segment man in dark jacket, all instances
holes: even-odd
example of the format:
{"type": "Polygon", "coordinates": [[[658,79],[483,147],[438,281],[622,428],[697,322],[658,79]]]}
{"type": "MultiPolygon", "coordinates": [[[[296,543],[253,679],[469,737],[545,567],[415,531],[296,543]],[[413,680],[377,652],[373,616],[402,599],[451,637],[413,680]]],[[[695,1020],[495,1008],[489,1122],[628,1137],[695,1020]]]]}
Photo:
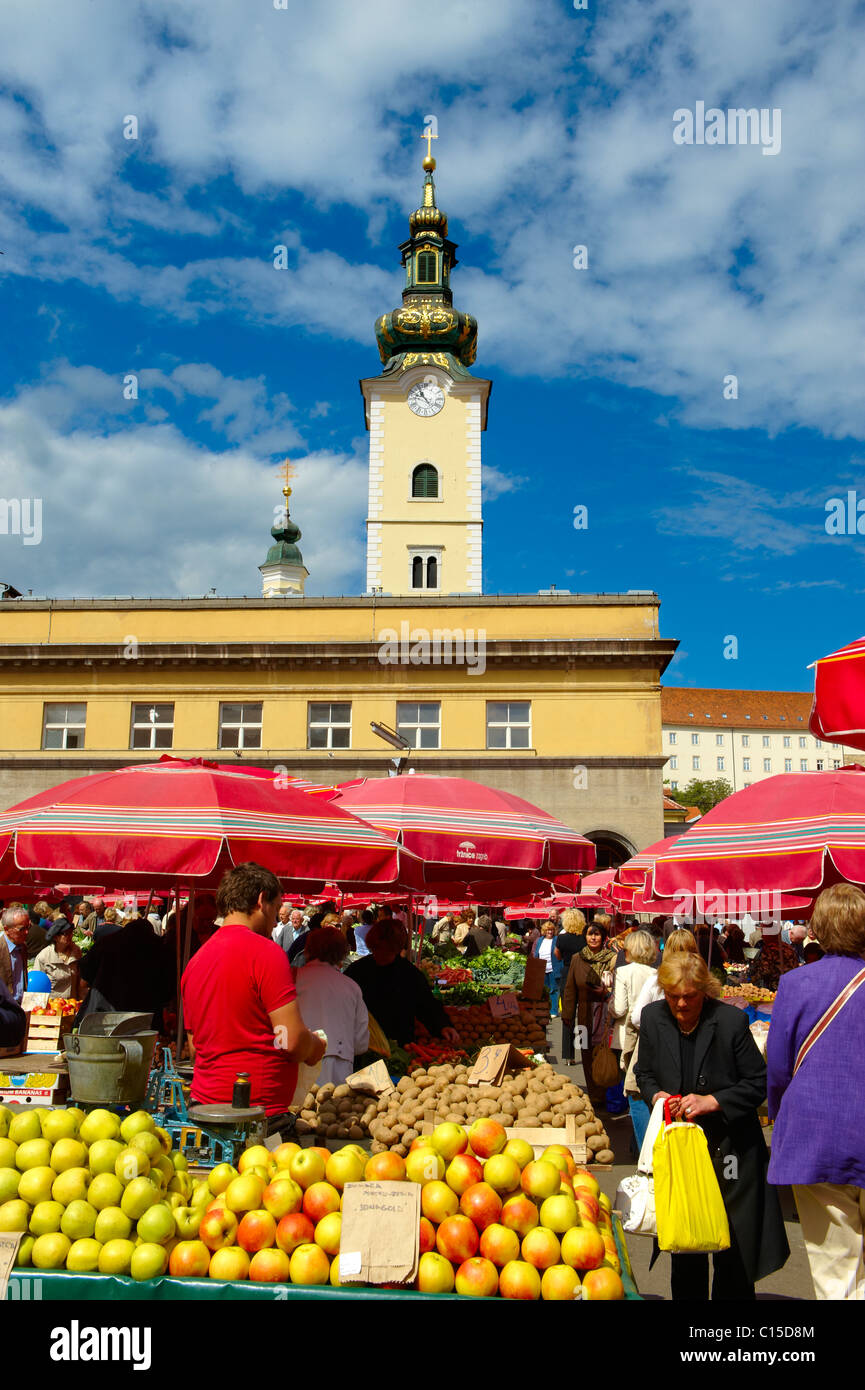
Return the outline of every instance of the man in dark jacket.
{"type": "Polygon", "coordinates": [[[14,1047],[22,1043],[27,1027],[26,1015],[20,1006],[14,999],[4,984],[0,980],[0,1047],[14,1047]]]}

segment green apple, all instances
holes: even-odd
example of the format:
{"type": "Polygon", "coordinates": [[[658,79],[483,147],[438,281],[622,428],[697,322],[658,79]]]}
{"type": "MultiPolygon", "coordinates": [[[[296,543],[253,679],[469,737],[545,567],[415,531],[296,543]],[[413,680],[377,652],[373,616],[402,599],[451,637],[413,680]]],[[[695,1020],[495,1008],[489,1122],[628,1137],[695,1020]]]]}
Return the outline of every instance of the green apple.
{"type": "Polygon", "coordinates": [[[84,1167],[88,1162],[88,1152],[87,1147],[80,1139],[70,1138],[64,1138],[59,1140],[54,1144],[51,1152],[50,1165],[58,1173],[74,1168],[84,1167]]]}
{"type": "Polygon", "coordinates": [[[101,1274],[129,1275],[131,1260],[134,1250],[134,1243],[127,1239],[111,1239],[104,1244],[99,1256],[98,1267],[101,1274]]]}
{"type": "Polygon", "coordinates": [[[206,1181],[194,1187],[190,1199],[190,1206],[197,1210],[200,1208],[202,1212],[212,1199],[213,1195],[206,1181]]]}
{"type": "Polygon", "coordinates": [[[134,1249],[131,1259],[130,1272],[133,1279],[141,1281],[159,1277],[166,1271],[168,1259],[168,1253],[161,1244],[146,1242],[134,1249]]]}
{"type": "Polygon", "coordinates": [[[187,1172],[189,1167],[187,1158],[182,1152],[178,1151],[170,1155],[176,1173],[187,1172]]]}
{"type": "Polygon", "coordinates": [[[125,1147],[117,1156],[114,1167],[115,1174],[122,1182],[127,1183],[139,1177],[145,1177],[149,1174],[151,1165],[148,1157],[141,1148],[125,1147]]]}
{"type": "Polygon", "coordinates": [[[74,1132],[75,1136],[79,1136],[80,1132],[80,1127],[86,1116],[86,1112],[79,1107],[71,1106],[65,1109],[64,1113],[69,1116],[74,1116],[76,1127],[74,1132]]]}
{"type": "Polygon", "coordinates": [[[139,1219],[137,1225],[137,1234],[143,1242],[162,1245],[174,1236],[176,1227],[174,1215],[168,1203],[160,1202],[149,1208],[139,1219]]]}
{"type": "Polygon", "coordinates": [[[39,1202],[51,1200],[53,1184],[57,1175],[52,1167],[37,1167],[29,1169],[20,1175],[20,1179],[17,1194],[21,1199],[34,1206],[39,1202]]]}
{"type": "Polygon", "coordinates": [[[29,1109],[15,1113],[9,1125],[8,1138],[18,1144],[39,1138],[42,1134],[40,1115],[38,1110],[29,1109]]]}
{"type": "Polygon", "coordinates": [[[14,1113],[10,1108],[4,1105],[0,1105],[0,1138],[5,1138],[8,1134],[8,1128],[14,1113]]]}
{"type": "Polygon", "coordinates": [[[29,1232],[36,1236],[56,1232],[60,1230],[65,1207],[57,1201],[45,1200],[37,1203],[34,1207],[30,1216],[29,1225],[29,1232]]]}
{"type": "Polygon", "coordinates": [[[132,1140],[137,1134],[148,1131],[154,1133],[156,1126],[152,1116],[144,1110],[139,1110],[129,1115],[121,1122],[120,1135],[126,1144],[130,1144],[132,1140]]]}
{"type": "Polygon", "coordinates": [[[74,1167],[66,1170],[58,1175],[52,1187],[52,1195],[55,1200],[61,1202],[64,1206],[77,1199],[86,1199],[91,1179],[89,1169],[82,1167],[74,1167]]]}
{"type": "Polygon", "coordinates": [[[184,1240],[197,1238],[203,1214],[203,1208],[197,1208],[190,1206],[181,1206],[174,1209],[174,1215],[177,1233],[180,1238],[184,1240]]]}
{"type": "Polygon", "coordinates": [[[60,1108],[44,1112],[44,1117],[42,1121],[42,1137],[48,1139],[53,1145],[63,1138],[73,1138],[77,1135],[79,1122],[77,1112],[60,1108]]]}
{"type": "Polygon", "coordinates": [[[226,1189],[231,1181],[239,1176],[238,1169],[227,1163],[222,1163],[213,1168],[206,1179],[212,1196],[220,1196],[226,1189]]]}
{"type": "Polygon", "coordinates": [[[100,1243],[105,1244],[110,1241],[127,1239],[132,1231],[132,1221],[119,1206],[103,1208],[98,1214],[93,1235],[100,1243]]]}
{"type": "Polygon", "coordinates": [[[32,1266],[32,1251],[35,1241],[35,1237],[31,1235],[27,1235],[21,1240],[15,1262],[15,1267],[20,1268],[27,1268],[32,1266]]]}
{"type": "Polygon", "coordinates": [[[123,1185],[113,1172],[102,1172],[93,1177],[87,1195],[88,1201],[98,1212],[108,1207],[119,1207],[123,1192],[123,1185]]]}
{"type": "MultiPolygon", "coordinates": [[[[19,1173],[16,1168],[0,1168],[0,1205],[9,1200],[13,1200],[19,1193],[20,1182],[25,1175],[19,1173]]],[[[22,1200],[27,1200],[26,1195],[22,1200]]]]}
{"type": "Polygon", "coordinates": [[[108,1139],[119,1139],[121,1131],[121,1123],[119,1117],[109,1110],[103,1109],[96,1109],[87,1114],[81,1122],[79,1129],[79,1136],[84,1142],[91,1144],[99,1140],[108,1139]]]}
{"type": "Polygon", "coordinates": [[[135,1134],[129,1142],[130,1147],[143,1150],[151,1162],[151,1166],[155,1166],[158,1158],[164,1157],[162,1145],[157,1135],[151,1131],[143,1130],[135,1134]]]}
{"type": "Polygon", "coordinates": [[[25,1171],[30,1168],[40,1166],[50,1166],[50,1161],[52,1146],[49,1141],[40,1137],[23,1141],[19,1144],[15,1157],[16,1165],[20,1171],[25,1171]]]}
{"type": "Polygon", "coordinates": [[[12,1199],[0,1206],[0,1232],[28,1232],[30,1208],[27,1203],[19,1199],[12,1199]]]}
{"type": "Polygon", "coordinates": [[[133,1179],[125,1188],[121,1202],[121,1208],[131,1220],[138,1221],[148,1209],[159,1201],[159,1192],[146,1177],[138,1177],[133,1179]]]}
{"type": "Polygon", "coordinates": [[[37,1236],[31,1252],[32,1263],[35,1268],[48,1269],[63,1269],[72,1243],[67,1236],[58,1231],[37,1236]]]}
{"type": "Polygon", "coordinates": [[[13,1140],[3,1137],[0,1140],[0,1169],[5,1168],[11,1168],[16,1166],[16,1156],[18,1145],[13,1140]]]}
{"type": "Polygon", "coordinates": [[[112,1139],[98,1140],[91,1144],[88,1155],[88,1165],[92,1174],[115,1173],[116,1161],[125,1148],[120,1141],[112,1139]]]}
{"type": "Polygon", "coordinates": [[[187,1203],[192,1194],[192,1181],[187,1172],[181,1172],[174,1175],[170,1180],[168,1184],[167,1191],[173,1195],[179,1195],[181,1198],[181,1205],[187,1203]]]}
{"type": "Polygon", "coordinates": [[[81,1238],[74,1241],[67,1255],[66,1268],[72,1272],[94,1272],[98,1270],[99,1257],[103,1246],[98,1240],[90,1238],[81,1238]]]}
{"type": "Polygon", "coordinates": [[[171,1136],[165,1128],[156,1125],[154,1132],[159,1139],[162,1148],[162,1152],[169,1156],[171,1155],[172,1145],[172,1140],[171,1136]]]}
{"type": "Polygon", "coordinates": [[[163,1176],[163,1185],[167,1187],[170,1182],[175,1178],[175,1171],[172,1163],[169,1157],[161,1153],[152,1160],[152,1171],[160,1171],[163,1176]]]}
{"type": "Polygon", "coordinates": [[[74,1241],[92,1237],[94,1233],[98,1212],[89,1202],[81,1199],[76,1199],[67,1206],[60,1224],[60,1229],[74,1241]]]}

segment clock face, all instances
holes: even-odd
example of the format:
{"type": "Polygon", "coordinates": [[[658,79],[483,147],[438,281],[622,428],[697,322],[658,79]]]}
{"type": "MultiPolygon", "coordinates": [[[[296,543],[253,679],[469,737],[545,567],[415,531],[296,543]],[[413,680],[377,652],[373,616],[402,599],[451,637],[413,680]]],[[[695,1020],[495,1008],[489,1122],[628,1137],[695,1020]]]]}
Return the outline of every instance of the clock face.
{"type": "Polygon", "coordinates": [[[409,407],[417,416],[428,417],[436,414],[442,409],[445,399],[443,391],[436,383],[430,380],[416,383],[409,392],[407,398],[409,407]]]}

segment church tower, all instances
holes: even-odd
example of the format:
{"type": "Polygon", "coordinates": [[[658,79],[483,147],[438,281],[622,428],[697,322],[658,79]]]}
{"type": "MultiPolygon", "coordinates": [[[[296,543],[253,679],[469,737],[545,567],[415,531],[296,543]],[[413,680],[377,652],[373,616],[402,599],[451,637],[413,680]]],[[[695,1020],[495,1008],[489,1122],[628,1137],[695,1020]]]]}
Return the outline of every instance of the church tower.
{"type": "Polygon", "coordinates": [[[379,376],[361,380],[370,445],[367,533],[367,591],[420,598],[456,594],[480,595],[482,588],[481,432],[485,429],[491,383],[468,372],[476,357],[477,323],[472,316],[454,309],[449,277],[457,264],[455,244],[449,240],[447,215],[437,206],[430,132],[426,131],[427,149],[422,204],[409,218],[409,238],[399,246],[405,277],[402,307],[381,316],[374,327],[383,368],[379,376]]]}
{"type": "Polygon", "coordinates": [[[303,533],[289,515],[289,498],[292,491],[288,481],[293,472],[292,466],[287,459],[284,465],[283,507],[275,507],[275,523],[271,530],[274,543],[267,552],[264,564],[259,567],[262,578],[262,594],[263,598],[303,597],[305,581],[308,575],[298,543],[303,533]]]}

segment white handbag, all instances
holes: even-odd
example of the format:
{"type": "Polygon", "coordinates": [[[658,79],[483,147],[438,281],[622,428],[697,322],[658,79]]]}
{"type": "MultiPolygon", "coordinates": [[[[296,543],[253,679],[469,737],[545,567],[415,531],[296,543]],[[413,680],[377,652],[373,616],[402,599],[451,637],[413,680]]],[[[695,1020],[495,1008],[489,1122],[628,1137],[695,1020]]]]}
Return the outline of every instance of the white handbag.
{"type": "Polygon", "coordinates": [[[638,1160],[638,1172],[622,1180],[617,1189],[614,1207],[621,1218],[624,1231],[637,1235],[656,1236],[657,1232],[652,1156],[655,1141],[664,1123],[664,1102],[660,1099],[653,1108],[638,1160]]]}

